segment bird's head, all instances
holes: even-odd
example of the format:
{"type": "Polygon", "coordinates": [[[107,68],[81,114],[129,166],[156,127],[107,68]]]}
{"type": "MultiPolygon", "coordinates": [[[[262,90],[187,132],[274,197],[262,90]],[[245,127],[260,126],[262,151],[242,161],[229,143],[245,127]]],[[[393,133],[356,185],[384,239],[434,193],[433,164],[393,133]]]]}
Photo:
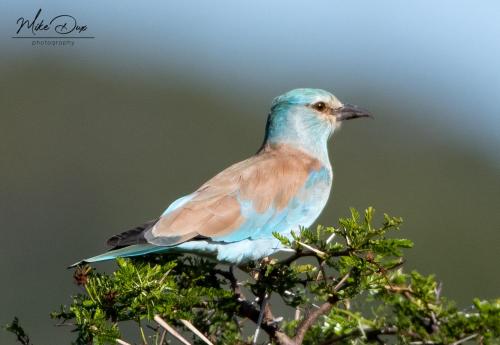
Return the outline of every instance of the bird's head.
{"type": "Polygon", "coordinates": [[[292,90],[274,99],[268,119],[266,131],[266,142],[271,144],[274,143],[281,143],[290,144],[304,148],[316,146],[326,147],[327,140],[340,125],[343,121],[363,117],[372,117],[367,111],[352,105],[344,104],[337,99],[334,95],[321,89],[302,88],[292,90]]]}

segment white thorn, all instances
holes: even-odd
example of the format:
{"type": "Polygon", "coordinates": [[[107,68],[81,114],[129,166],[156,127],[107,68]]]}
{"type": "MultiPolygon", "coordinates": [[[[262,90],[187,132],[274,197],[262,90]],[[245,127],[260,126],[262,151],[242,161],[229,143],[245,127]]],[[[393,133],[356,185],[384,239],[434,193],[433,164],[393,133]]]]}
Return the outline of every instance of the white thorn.
{"type": "Polygon", "coordinates": [[[116,343],[122,345],[132,345],[128,343],[127,342],[120,339],[116,339],[116,343]]]}
{"type": "Polygon", "coordinates": [[[181,342],[185,345],[191,345],[191,343],[190,343],[172,327],[165,322],[159,315],[155,315],[154,318],[155,321],[162,327],[170,333],[175,337],[181,342]]]}
{"type": "Polygon", "coordinates": [[[332,233],[328,238],[326,241],[327,245],[328,244],[335,238],[336,234],[334,233],[332,233]]]}
{"type": "Polygon", "coordinates": [[[325,255],[327,254],[323,252],[318,249],[311,246],[302,242],[298,241],[297,242],[297,243],[319,255],[321,257],[327,256],[325,255]]]}
{"type": "Polygon", "coordinates": [[[210,340],[203,335],[193,324],[186,320],[182,319],[180,319],[181,322],[208,345],[214,345],[210,340]]]}
{"type": "Polygon", "coordinates": [[[260,329],[260,328],[262,321],[268,297],[268,294],[266,293],[263,299],[261,304],[261,308],[258,319],[257,326],[254,336],[252,344],[254,345],[257,344],[257,340],[259,335],[260,329]]]}

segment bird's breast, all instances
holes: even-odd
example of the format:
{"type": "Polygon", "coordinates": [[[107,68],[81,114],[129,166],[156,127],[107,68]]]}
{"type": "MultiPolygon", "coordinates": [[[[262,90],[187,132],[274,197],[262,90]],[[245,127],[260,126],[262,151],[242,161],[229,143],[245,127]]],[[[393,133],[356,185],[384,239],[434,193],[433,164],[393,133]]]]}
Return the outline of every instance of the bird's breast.
{"type": "Polygon", "coordinates": [[[311,172],[304,186],[297,196],[302,205],[304,216],[304,222],[303,226],[310,226],[320,214],[324,208],[330,195],[333,175],[330,167],[323,166],[319,169],[311,172]]]}

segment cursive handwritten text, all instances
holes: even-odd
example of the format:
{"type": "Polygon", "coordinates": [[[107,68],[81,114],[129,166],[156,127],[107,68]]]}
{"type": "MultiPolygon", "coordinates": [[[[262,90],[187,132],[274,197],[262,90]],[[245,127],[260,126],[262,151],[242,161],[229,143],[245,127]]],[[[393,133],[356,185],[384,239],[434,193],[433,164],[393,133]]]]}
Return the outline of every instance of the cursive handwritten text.
{"type": "Polygon", "coordinates": [[[87,25],[78,25],[76,18],[70,15],[60,15],[53,17],[47,24],[41,16],[42,9],[39,9],[36,14],[34,18],[30,20],[23,17],[18,18],[17,22],[18,28],[16,34],[18,34],[23,30],[31,30],[31,33],[35,36],[39,32],[48,32],[52,30],[57,34],[64,35],[72,33],[77,33],[79,34],[87,30],[87,25]]]}

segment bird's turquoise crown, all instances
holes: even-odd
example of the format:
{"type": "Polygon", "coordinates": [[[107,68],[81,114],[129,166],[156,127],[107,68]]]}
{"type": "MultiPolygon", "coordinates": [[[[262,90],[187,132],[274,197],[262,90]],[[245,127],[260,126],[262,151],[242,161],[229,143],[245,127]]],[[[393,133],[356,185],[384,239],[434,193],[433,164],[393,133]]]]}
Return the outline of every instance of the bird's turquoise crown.
{"type": "Polygon", "coordinates": [[[320,100],[329,100],[333,103],[337,103],[340,107],[341,103],[335,96],[329,92],[321,89],[307,88],[298,88],[287,92],[275,98],[274,99],[271,106],[271,110],[280,104],[303,105],[308,105],[320,100]]]}

